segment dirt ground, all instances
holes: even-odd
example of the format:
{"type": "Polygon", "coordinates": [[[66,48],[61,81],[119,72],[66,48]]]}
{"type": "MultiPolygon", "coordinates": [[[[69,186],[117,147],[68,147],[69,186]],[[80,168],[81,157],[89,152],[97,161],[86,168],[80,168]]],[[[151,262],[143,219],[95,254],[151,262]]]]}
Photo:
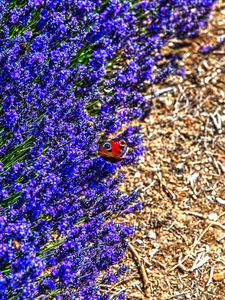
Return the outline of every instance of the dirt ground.
{"type": "MultiPolygon", "coordinates": [[[[145,154],[138,164],[126,170],[128,179],[124,189],[128,191],[138,188],[142,190],[141,196],[144,206],[141,212],[127,216],[125,223],[135,225],[136,233],[130,242],[125,261],[130,267],[130,271],[121,281],[111,288],[111,292],[116,293],[121,290],[126,290],[129,300],[142,299],[160,300],[173,299],[225,299],[225,143],[225,45],[208,54],[203,55],[199,52],[203,44],[216,44],[219,38],[225,37],[225,2],[221,3],[216,6],[207,28],[202,31],[199,37],[193,40],[185,41],[185,46],[176,51],[182,54],[186,73],[186,78],[171,76],[163,86],[153,88],[161,94],[154,102],[154,109],[142,124],[144,138],[145,154]]],[[[176,46],[177,41],[173,41],[170,47],[176,46]]]]}

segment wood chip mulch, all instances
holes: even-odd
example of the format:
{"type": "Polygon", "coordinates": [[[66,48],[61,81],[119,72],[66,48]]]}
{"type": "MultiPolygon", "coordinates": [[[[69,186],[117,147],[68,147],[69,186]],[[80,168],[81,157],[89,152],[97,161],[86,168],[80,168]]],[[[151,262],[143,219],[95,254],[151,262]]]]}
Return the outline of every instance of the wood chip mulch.
{"type": "Polygon", "coordinates": [[[225,145],[225,45],[208,54],[202,55],[199,51],[204,44],[216,44],[219,38],[225,37],[225,4],[221,2],[216,7],[206,29],[202,30],[200,35],[196,39],[188,41],[185,47],[181,49],[186,73],[185,77],[171,76],[164,85],[154,89],[162,92],[160,96],[154,100],[154,109],[142,124],[144,138],[145,154],[136,166],[126,168],[127,180],[124,189],[128,191],[138,188],[142,190],[141,198],[143,202],[143,209],[140,213],[131,214],[125,218],[125,223],[134,225],[136,229],[136,235],[131,239],[125,262],[130,268],[129,272],[120,283],[111,288],[111,292],[116,293],[121,290],[125,290],[130,300],[141,299],[159,300],[176,299],[216,299],[225,300],[225,145]]]}

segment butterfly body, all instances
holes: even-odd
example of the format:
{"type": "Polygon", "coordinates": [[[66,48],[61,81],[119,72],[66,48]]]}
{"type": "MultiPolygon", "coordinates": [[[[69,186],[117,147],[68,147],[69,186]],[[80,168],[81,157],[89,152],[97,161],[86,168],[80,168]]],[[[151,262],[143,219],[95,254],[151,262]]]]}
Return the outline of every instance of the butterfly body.
{"type": "Polygon", "coordinates": [[[127,152],[128,148],[126,143],[124,140],[120,139],[111,139],[113,140],[105,141],[100,144],[99,153],[100,156],[105,160],[114,163],[121,161],[124,157],[127,152]]]}

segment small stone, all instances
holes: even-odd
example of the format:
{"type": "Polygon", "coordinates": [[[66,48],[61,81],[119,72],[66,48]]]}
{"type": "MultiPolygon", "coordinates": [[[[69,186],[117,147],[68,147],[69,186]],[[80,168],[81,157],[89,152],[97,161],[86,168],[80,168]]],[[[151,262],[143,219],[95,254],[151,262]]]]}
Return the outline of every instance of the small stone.
{"type": "Polygon", "coordinates": [[[183,178],[185,176],[182,174],[176,174],[176,177],[179,178],[183,178]]]}
{"type": "Polygon", "coordinates": [[[143,241],[139,239],[137,239],[136,242],[138,245],[143,245],[143,241]]]}
{"type": "Polygon", "coordinates": [[[145,161],[145,157],[143,156],[142,156],[139,158],[139,162],[142,163],[146,162],[145,161]]]}
{"type": "Polygon", "coordinates": [[[178,163],[176,166],[176,170],[181,171],[183,169],[184,163],[178,163]]]}
{"type": "Polygon", "coordinates": [[[154,248],[159,249],[160,248],[160,244],[158,243],[154,243],[152,244],[154,248]]]}
{"type": "Polygon", "coordinates": [[[212,220],[216,220],[218,217],[219,216],[215,213],[211,213],[208,215],[208,219],[214,221],[212,220]]]}
{"type": "Polygon", "coordinates": [[[135,173],[134,177],[136,178],[140,178],[141,177],[141,173],[138,171],[136,172],[135,173]]]}
{"type": "Polygon", "coordinates": [[[148,238],[156,239],[157,236],[156,235],[155,231],[152,230],[151,229],[147,235],[148,238]]]}
{"type": "Polygon", "coordinates": [[[205,197],[210,201],[212,201],[212,197],[208,195],[205,197]]]}
{"type": "Polygon", "coordinates": [[[191,293],[188,293],[184,296],[188,299],[191,299],[192,297],[191,293]]]}

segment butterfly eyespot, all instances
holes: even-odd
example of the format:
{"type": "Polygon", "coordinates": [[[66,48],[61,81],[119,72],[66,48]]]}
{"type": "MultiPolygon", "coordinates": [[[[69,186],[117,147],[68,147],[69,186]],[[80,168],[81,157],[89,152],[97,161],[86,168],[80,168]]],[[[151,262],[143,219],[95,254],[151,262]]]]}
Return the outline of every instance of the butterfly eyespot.
{"type": "Polygon", "coordinates": [[[109,142],[105,142],[104,144],[104,148],[108,151],[112,150],[111,149],[111,146],[109,142]]]}
{"type": "Polygon", "coordinates": [[[119,145],[120,143],[120,148],[124,148],[126,146],[126,142],[124,140],[120,140],[119,145]]]}

